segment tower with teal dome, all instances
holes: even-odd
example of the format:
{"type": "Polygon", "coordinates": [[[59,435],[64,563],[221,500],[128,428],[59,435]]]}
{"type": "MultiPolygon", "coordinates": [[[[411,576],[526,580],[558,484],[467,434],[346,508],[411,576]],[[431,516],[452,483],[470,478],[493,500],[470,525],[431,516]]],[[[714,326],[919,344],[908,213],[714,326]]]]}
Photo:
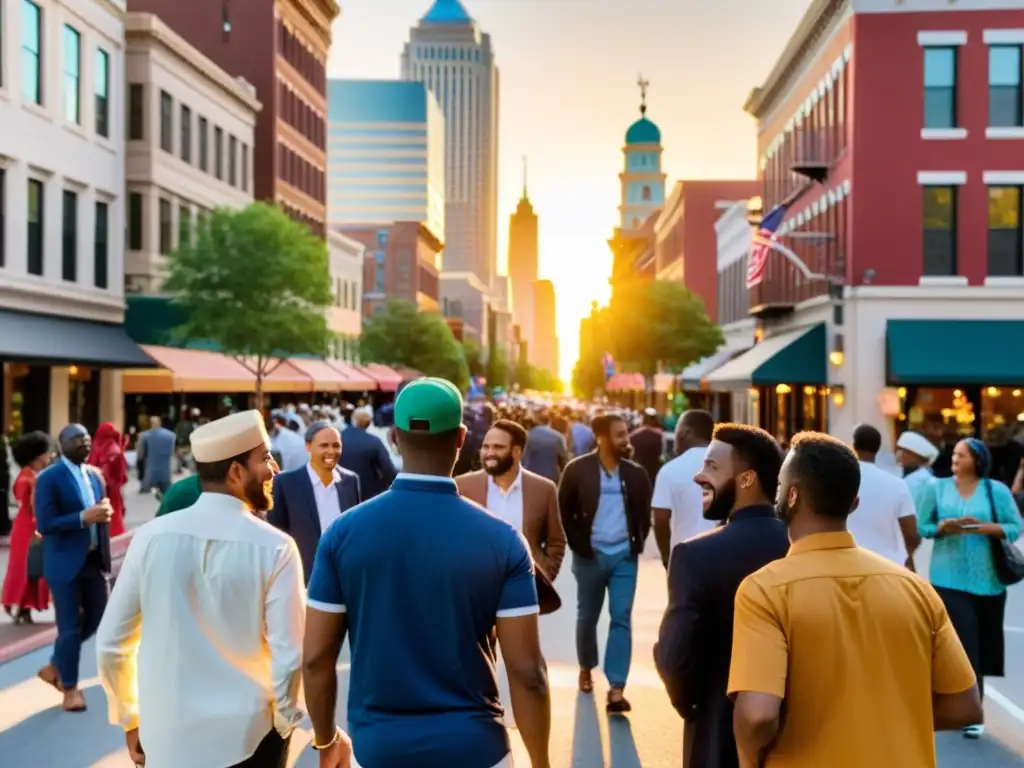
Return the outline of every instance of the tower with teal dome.
{"type": "Polygon", "coordinates": [[[649,83],[641,77],[638,82],[641,91],[640,118],[631,125],[626,132],[623,150],[624,166],[619,175],[621,185],[620,228],[627,231],[636,230],[649,216],[663,207],[665,194],[666,176],[662,171],[662,155],[661,132],[657,125],[646,116],[647,109],[646,94],[649,83]]]}

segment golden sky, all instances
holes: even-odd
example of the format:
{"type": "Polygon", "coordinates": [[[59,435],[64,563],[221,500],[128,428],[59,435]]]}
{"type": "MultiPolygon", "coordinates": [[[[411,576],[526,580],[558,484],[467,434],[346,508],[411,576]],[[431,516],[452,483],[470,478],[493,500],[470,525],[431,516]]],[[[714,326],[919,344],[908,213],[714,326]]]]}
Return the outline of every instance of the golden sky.
{"type": "MultiPolygon", "coordinates": [[[[606,242],[616,222],[624,131],[639,115],[638,73],[650,81],[648,116],[662,128],[667,186],[682,178],[752,178],[756,173],[754,123],[741,109],[747,94],[768,74],[810,0],[463,0],[466,9],[492,37],[500,72],[499,271],[505,270],[509,216],[522,192],[522,156],[529,157],[529,193],[540,220],[540,275],[556,284],[561,376],[567,380],[578,355],[578,327],[592,300],[607,301],[611,258],[606,242]]],[[[332,78],[399,78],[402,46],[433,0],[341,0],[342,14],[336,22],[328,72],[332,78]]]]}

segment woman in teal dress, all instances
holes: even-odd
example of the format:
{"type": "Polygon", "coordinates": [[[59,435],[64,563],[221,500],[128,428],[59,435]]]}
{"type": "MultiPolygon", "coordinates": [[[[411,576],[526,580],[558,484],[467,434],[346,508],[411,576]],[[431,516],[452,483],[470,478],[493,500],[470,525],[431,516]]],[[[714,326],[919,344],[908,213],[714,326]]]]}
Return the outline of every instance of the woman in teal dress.
{"type": "MultiPolygon", "coordinates": [[[[1005,485],[988,478],[991,462],[989,450],[980,440],[969,438],[957,443],[952,456],[952,477],[935,480],[924,488],[918,505],[919,531],[923,537],[935,539],[930,568],[930,581],[942,599],[974,669],[982,696],[984,676],[1001,677],[1004,673],[1004,643],[1003,622],[1006,600],[1006,587],[997,577],[990,538],[1016,539],[1021,533],[1022,521],[1010,491],[1005,485]]],[[[981,724],[964,728],[964,737],[977,738],[984,732],[981,724]]]]}

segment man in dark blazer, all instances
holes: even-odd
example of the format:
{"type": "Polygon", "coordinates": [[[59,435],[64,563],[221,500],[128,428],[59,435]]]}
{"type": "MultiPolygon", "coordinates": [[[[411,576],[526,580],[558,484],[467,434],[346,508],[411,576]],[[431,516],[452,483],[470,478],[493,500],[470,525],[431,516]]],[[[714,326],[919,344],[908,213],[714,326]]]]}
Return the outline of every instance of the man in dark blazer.
{"type": "Polygon", "coordinates": [[[84,464],[91,449],[91,436],[81,424],[70,424],[58,434],[62,457],[38,475],[34,498],[37,531],[43,535],[43,573],[53,596],[58,634],[51,661],[37,673],[42,680],[63,693],[63,710],[73,712],[85,711],[86,704],[78,685],[81,645],[95,633],[107,603],[108,591],[106,576],[111,570],[109,523],[112,511],[99,470],[84,464]]]}
{"type": "Polygon", "coordinates": [[[359,478],[363,499],[368,500],[389,489],[397,474],[396,470],[387,449],[381,439],[367,431],[373,419],[372,413],[367,408],[359,408],[353,413],[351,426],[345,430],[342,437],[343,449],[339,463],[341,467],[355,473],[359,478]]]}
{"type": "Polygon", "coordinates": [[[744,425],[722,424],[716,427],[701,470],[694,479],[704,491],[705,517],[725,524],[680,543],[672,551],[669,568],[669,602],[654,650],[655,662],[674,707],[685,720],[683,768],[736,768],[739,764],[732,723],[733,706],[726,692],[731,659],[734,601],[739,584],[750,574],[787,553],[789,546],[787,528],[775,512],[774,501],[783,457],[778,443],[764,430],[744,425]]]}
{"type": "Polygon", "coordinates": [[[310,460],[307,465],[277,474],[274,478],[272,492],[273,505],[267,516],[267,521],[279,529],[290,534],[296,542],[302,560],[305,580],[308,585],[319,539],[333,521],[362,501],[359,478],[355,473],[338,467],[342,449],[340,433],[327,420],[313,423],[306,431],[305,437],[310,460]]]}

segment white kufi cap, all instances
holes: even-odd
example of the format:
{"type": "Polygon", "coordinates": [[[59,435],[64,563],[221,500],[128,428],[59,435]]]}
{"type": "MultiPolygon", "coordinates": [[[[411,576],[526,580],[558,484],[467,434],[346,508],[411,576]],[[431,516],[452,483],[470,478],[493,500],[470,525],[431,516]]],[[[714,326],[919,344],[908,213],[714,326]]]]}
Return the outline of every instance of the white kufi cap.
{"type": "Polygon", "coordinates": [[[232,414],[199,427],[190,434],[190,441],[192,454],[196,462],[207,464],[226,460],[249,452],[262,445],[269,449],[271,445],[262,414],[255,409],[232,414]]]}
{"type": "Polygon", "coordinates": [[[899,448],[922,457],[930,464],[934,462],[939,454],[939,450],[925,437],[917,432],[909,431],[905,431],[900,436],[896,444],[897,448],[899,448]]]}

